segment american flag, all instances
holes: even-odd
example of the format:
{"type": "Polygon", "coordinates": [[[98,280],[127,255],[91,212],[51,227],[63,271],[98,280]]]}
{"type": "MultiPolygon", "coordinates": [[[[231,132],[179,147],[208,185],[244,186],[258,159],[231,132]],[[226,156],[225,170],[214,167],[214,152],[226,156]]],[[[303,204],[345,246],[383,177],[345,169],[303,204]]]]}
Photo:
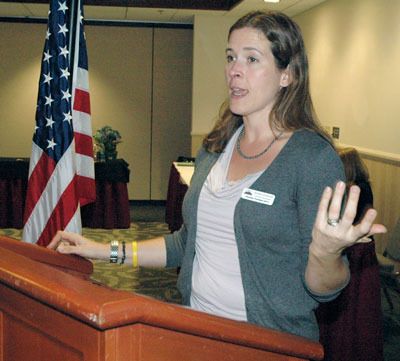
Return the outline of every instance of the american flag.
{"type": "Polygon", "coordinates": [[[41,67],[36,114],[36,125],[33,137],[32,153],[30,162],[28,186],[25,207],[23,237],[25,241],[45,246],[49,243],[57,230],[61,229],[81,233],[80,205],[84,205],[95,200],[94,166],[88,78],[88,67],[86,47],[83,29],[83,7],[81,2],[51,0],[46,37],[41,67]]]}

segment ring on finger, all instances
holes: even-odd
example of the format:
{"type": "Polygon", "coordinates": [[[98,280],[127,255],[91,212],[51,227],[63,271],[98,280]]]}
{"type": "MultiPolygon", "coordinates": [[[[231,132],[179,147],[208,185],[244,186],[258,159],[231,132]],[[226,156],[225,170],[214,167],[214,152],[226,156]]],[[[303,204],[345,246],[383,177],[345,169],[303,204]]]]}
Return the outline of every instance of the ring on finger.
{"type": "Polygon", "coordinates": [[[338,218],[334,219],[336,218],[328,218],[327,221],[328,225],[333,226],[331,227],[335,227],[339,224],[339,220],[338,218]]]}

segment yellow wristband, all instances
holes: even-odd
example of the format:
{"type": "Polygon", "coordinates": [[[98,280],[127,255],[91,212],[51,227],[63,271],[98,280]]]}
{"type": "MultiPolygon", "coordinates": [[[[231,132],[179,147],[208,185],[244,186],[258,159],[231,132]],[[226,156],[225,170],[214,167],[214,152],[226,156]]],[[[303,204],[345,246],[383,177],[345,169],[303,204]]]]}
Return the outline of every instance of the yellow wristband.
{"type": "Polygon", "coordinates": [[[137,241],[133,241],[132,244],[132,265],[134,268],[138,267],[138,248],[137,241]]]}

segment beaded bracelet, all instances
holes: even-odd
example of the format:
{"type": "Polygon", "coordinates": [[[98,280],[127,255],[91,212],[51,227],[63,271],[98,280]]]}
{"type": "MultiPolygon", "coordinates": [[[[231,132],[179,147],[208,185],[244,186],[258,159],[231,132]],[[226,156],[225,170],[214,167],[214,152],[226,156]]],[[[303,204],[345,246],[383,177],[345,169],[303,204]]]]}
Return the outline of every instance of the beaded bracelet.
{"type": "Polygon", "coordinates": [[[124,264],[126,257],[126,248],[125,241],[122,241],[122,256],[120,264],[122,264],[120,265],[124,264]]]}

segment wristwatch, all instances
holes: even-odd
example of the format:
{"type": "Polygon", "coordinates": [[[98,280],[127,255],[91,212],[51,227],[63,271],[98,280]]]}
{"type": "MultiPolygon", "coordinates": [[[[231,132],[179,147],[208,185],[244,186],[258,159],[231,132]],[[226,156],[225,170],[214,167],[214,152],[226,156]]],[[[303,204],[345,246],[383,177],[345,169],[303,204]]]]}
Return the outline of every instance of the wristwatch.
{"type": "Polygon", "coordinates": [[[117,263],[118,259],[119,242],[116,240],[112,240],[110,244],[110,263],[117,263]]]}

